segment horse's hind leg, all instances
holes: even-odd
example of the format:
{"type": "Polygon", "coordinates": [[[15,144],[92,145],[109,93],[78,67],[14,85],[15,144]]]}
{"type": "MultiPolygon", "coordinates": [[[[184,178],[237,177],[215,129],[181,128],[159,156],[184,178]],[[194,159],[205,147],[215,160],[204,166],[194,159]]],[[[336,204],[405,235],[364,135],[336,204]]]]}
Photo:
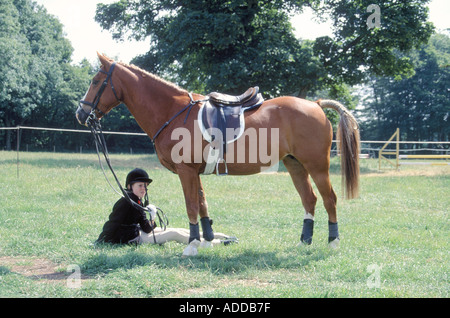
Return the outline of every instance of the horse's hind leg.
{"type": "Polygon", "coordinates": [[[308,172],[300,162],[293,156],[289,155],[282,160],[287,169],[291,177],[296,189],[301,197],[302,203],[305,210],[305,215],[303,223],[303,227],[301,237],[301,244],[311,244],[312,240],[314,224],[315,205],[316,205],[317,198],[312,188],[308,172]]]}
{"type": "Polygon", "coordinates": [[[325,170],[325,167],[319,170],[315,169],[308,169],[323,199],[323,203],[328,214],[328,219],[329,235],[328,242],[330,245],[330,247],[337,247],[339,243],[339,236],[338,229],[336,208],[337,202],[337,197],[333,189],[330,181],[328,169],[329,165],[328,163],[325,170]]]}

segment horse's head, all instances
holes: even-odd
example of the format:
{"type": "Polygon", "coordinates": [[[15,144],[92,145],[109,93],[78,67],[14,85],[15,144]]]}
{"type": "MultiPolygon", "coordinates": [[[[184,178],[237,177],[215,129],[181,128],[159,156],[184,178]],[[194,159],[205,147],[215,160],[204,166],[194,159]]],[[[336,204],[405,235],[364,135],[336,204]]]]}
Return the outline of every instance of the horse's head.
{"type": "Polygon", "coordinates": [[[116,63],[112,60],[103,55],[97,53],[101,63],[101,67],[97,74],[93,78],[87,91],[80,103],[75,115],[79,123],[83,125],[87,125],[88,118],[99,119],[109,112],[113,108],[121,103],[120,99],[114,86],[112,81],[113,73],[116,63]]]}

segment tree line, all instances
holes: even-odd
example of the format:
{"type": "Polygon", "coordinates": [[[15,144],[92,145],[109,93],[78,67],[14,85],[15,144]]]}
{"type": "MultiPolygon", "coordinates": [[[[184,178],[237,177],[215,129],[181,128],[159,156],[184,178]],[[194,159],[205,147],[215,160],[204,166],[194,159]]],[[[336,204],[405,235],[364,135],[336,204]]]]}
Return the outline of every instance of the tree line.
{"type": "Polygon", "coordinates": [[[359,115],[366,140],[386,140],[392,135],[396,128],[400,128],[401,139],[413,141],[450,141],[450,86],[450,37],[446,34],[433,34],[426,45],[422,45],[419,49],[414,50],[404,55],[414,62],[414,75],[399,81],[394,77],[371,77],[367,80],[365,89],[369,91],[369,95],[361,100],[364,107],[359,115]]]}
{"type": "MultiPolygon", "coordinates": [[[[64,36],[62,24],[56,17],[48,13],[45,8],[30,0],[1,0],[0,5],[0,127],[28,126],[73,129],[82,128],[75,119],[74,115],[78,102],[87,89],[92,78],[97,71],[98,65],[91,65],[86,59],[74,66],[71,59],[73,48],[69,40],[64,36]]],[[[23,130],[20,143],[31,150],[50,150],[55,148],[60,151],[72,151],[82,148],[86,149],[93,148],[92,140],[88,134],[73,134],[42,131],[23,130]]],[[[108,128],[121,131],[142,132],[123,106],[106,119],[108,128]]],[[[153,150],[152,146],[143,138],[135,138],[107,136],[112,148],[125,149],[132,147],[153,150]]],[[[15,131],[0,131],[0,148],[9,150],[15,147],[16,139],[15,131]]]]}
{"type": "MultiPolygon", "coordinates": [[[[404,140],[449,140],[449,89],[450,41],[448,33],[437,35],[428,19],[427,1],[384,1],[380,7],[379,24],[369,24],[372,13],[368,9],[372,1],[264,0],[194,0],[186,1],[158,0],[122,0],[111,4],[97,6],[96,21],[116,39],[150,39],[149,51],[133,59],[132,63],[192,91],[206,94],[212,91],[240,94],[250,86],[258,85],[266,98],[284,95],[292,95],[310,99],[334,97],[353,109],[357,106],[363,139],[387,139],[399,126],[404,140]],[[333,35],[310,40],[296,39],[289,18],[307,7],[313,8],[318,19],[328,15],[333,23],[333,35]]],[[[81,128],[73,117],[78,101],[88,87],[98,65],[90,65],[87,59],[76,65],[71,60],[73,48],[64,35],[61,22],[32,0],[2,0],[0,6],[0,126],[11,127],[20,125],[61,128],[81,128]]],[[[63,145],[64,151],[90,145],[90,136],[37,132],[22,135],[22,143],[48,149],[48,145],[63,145]]],[[[126,107],[122,105],[109,114],[102,125],[109,130],[141,132],[126,107]]],[[[131,147],[152,150],[148,139],[107,136],[109,145],[127,151],[131,147]]],[[[16,136],[10,131],[0,131],[0,149],[11,149],[16,136]]],[[[334,123],[336,114],[330,113],[329,117],[334,123]]]]}

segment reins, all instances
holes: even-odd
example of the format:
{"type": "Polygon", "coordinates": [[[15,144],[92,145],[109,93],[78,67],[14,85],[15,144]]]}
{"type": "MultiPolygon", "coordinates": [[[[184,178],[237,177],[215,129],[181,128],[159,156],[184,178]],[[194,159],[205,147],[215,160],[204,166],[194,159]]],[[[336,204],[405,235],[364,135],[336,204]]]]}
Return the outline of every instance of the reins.
{"type": "MultiPolygon", "coordinates": [[[[100,122],[92,117],[87,120],[88,126],[91,130],[95,143],[98,159],[103,173],[108,183],[113,190],[124,198],[134,207],[149,214],[150,222],[154,221],[157,226],[156,220],[153,219],[148,208],[142,206],[131,199],[126,190],[122,187],[120,182],[112,167],[107,148],[106,143],[102,130],[100,122]],[[121,192],[119,192],[113,187],[106,174],[100,157],[100,149],[103,154],[106,162],[121,192]]],[[[160,227],[165,230],[169,224],[169,220],[163,210],[156,206],[157,211],[156,215],[158,219],[160,227]]],[[[152,230],[154,242],[157,243],[155,235],[154,230],[152,230]]]]}

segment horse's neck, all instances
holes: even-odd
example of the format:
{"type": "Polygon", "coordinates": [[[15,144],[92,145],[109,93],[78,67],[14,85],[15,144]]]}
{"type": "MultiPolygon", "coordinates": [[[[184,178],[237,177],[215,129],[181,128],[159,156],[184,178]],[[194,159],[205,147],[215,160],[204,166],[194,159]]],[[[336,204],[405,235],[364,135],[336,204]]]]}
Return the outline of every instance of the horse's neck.
{"type": "Polygon", "coordinates": [[[124,67],[125,76],[122,84],[125,88],[124,97],[124,102],[133,116],[140,126],[152,139],[156,133],[165,122],[178,111],[179,106],[176,97],[182,95],[188,95],[174,86],[169,85],[155,77],[124,67]]]}

